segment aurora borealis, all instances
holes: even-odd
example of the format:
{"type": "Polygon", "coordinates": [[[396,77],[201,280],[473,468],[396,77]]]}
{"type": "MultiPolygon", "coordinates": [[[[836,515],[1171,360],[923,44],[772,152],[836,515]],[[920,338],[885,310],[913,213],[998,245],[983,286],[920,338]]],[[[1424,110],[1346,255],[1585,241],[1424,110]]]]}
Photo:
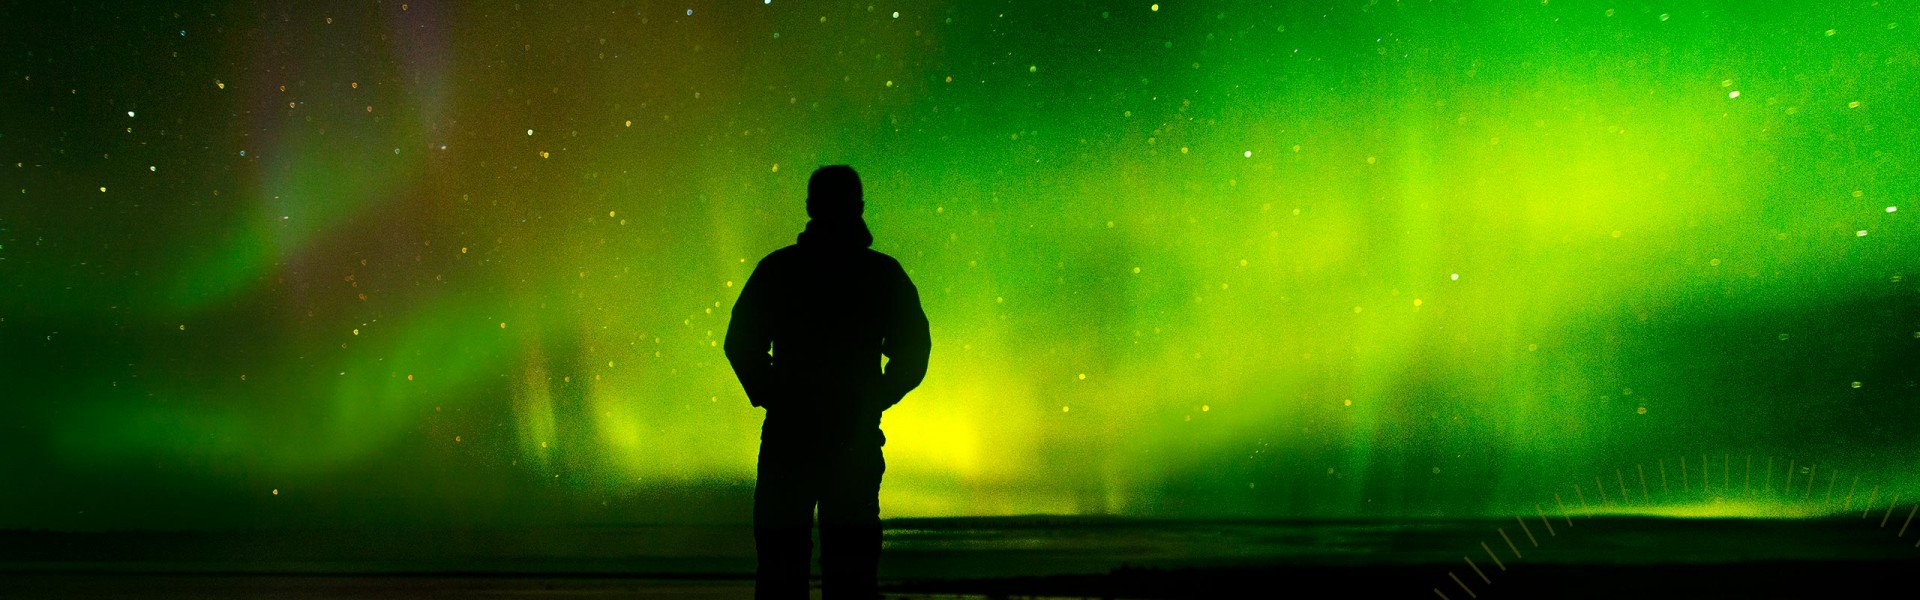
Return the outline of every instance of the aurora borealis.
{"type": "MultiPolygon", "coordinates": [[[[1808,474],[1831,468],[1920,495],[1915,359],[1920,356],[1920,140],[1920,2],[906,2],[384,2],[315,5],[155,3],[1,7],[0,364],[7,418],[0,422],[0,528],[743,521],[762,411],[749,406],[719,347],[737,290],[757,260],[801,231],[806,175],[823,163],[860,169],[876,248],[898,258],[917,283],[935,341],[926,382],[886,415],[885,517],[1034,514],[1303,517],[1494,515],[1570,483],[1706,456],[1713,471],[1750,454],[1808,474]]],[[[1755,500],[1708,493],[1659,511],[1742,515],[1755,500]]]]}

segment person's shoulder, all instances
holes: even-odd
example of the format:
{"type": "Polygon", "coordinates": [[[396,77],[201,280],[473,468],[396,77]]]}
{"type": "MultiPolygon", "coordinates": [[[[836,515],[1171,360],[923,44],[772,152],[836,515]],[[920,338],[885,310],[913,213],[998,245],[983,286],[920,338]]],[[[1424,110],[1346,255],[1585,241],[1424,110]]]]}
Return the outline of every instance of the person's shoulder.
{"type": "Polygon", "coordinates": [[[801,252],[801,248],[797,245],[790,245],[774,250],[763,257],[759,262],[760,265],[775,264],[793,260],[801,252]]]}
{"type": "Polygon", "coordinates": [[[779,278],[781,273],[793,270],[799,253],[797,246],[790,245],[771,252],[762,257],[753,267],[753,274],[762,278],[769,277],[779,278]]]}
{"type": "Polygon", "coordinates": [[[866,248],[863,253],[865,260],[873,265],[894,270],[904,270],[900,262],[890,255],[870,248],[866,248]]]}
{"type": "Polygon", "coordinates": [[[910,282],[910,277],[900,262],[890,255],[870,248],[863,253],[867,268],[872,273],[876,273],[886,277],[910,282]]]}

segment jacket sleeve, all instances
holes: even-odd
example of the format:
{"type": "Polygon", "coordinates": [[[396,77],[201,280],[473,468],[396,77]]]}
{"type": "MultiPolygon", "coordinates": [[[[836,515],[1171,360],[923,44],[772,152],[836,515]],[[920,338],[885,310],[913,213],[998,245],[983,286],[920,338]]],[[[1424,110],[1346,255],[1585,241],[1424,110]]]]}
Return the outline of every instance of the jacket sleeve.
{"type": "Polygon", "coordinates": [[[881,406],[883,410],[895,404],[922,382],[927,370],[931,344],[928,320],[919,301],[917,289],[906,274],[896,264],[893,284],[890,291],[887,329],[882,344],[882,351],[888,360],[882,379],[884,393],[881,406]]]}
{"type": "Polygon", "coordinates": [[[767,272],[767,263],[764,259],[749,277],[733,307],[724,342],[724,351],[751,404],[756,407],[764,406],[771,397],[774,377],[770,350],[773,339],[772,324],[772,297],[773,274],[767,272]]]}

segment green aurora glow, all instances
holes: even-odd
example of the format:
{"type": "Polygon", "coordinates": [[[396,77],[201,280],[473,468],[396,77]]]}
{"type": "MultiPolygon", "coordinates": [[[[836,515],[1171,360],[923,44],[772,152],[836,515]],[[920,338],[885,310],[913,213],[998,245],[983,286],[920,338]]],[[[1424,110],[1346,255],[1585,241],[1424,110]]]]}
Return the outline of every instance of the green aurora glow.
{"type": "Polygon", "coordinates": [[[1679,488],[1680,459],[1708,461],[1708,492],[1646,512],[1754,515],[1770,505],[1738,489],[1745,455],[1774,460],[1773,479],[1840,474],[1919,494],[1916,387],[1920,89],[1920,4],[1697,2],[995,2],[832,4],[780,1],[660,4],[378,3],[331,9],[234,6],[0,7],[7,63],[0,112],[0,338],[9,417],[0,440],[0,527],[56,527],[744,520],[761,412],[748,406],[718,346],[734,296],[757,259],[799,233],[806,174],[820,164],[849,163],[863,172],[876,248],[898,257],[918,283],[936,342],[926,383],[887,415],[886,517],[1050,513],[1216,516],[1496,515],[1622,468],[1666,469],[1679,488]]]}

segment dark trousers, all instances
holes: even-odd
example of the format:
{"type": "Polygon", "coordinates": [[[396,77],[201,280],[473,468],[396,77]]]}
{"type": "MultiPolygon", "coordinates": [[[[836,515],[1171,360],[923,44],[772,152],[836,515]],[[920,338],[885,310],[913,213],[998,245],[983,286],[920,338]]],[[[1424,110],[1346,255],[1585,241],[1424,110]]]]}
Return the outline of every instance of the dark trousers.
{"type": "Polygon", "coordinates": [[[817,503],[820,528],[822,594],[825,599],[871,599],[877,596],[877,568],[881,542],[878,495],[885,464],[879,444],[823,443],[818,439],[787,443],[764,439],[760,450],[754,502],[754,526],[758,564],[755,599],[803,599],[808,597],[814,515],[817,503]]]}

